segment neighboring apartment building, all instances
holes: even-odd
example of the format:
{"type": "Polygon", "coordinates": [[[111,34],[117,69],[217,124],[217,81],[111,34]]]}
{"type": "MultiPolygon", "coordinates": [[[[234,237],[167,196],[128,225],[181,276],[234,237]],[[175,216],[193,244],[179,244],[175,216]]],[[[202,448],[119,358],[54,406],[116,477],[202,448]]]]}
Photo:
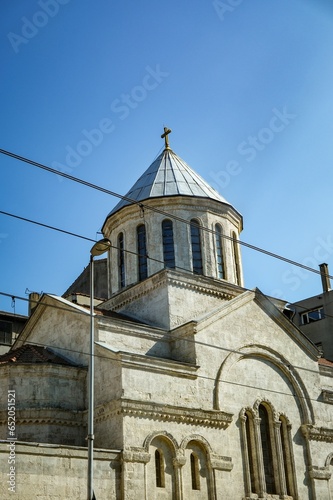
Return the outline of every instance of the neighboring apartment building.
{"type": "MultiPolygon", "coordinates": [[[[324,359],[315,345],[284,313],[284,303],[267,297],[257,290],[244,289],[239,236],[242,229],[242,215],[171,150],[166,139],[165,149],[106,218],[102,232],[112,245],[105,261],[99,264],[100,290],[109,290],[97,302],[93,322],[95,341],[95,420],[94,487],[96,500],[217,500],[266,499],[321,500],[333,498],[333,362],[324,359]]],[[[8,498],[8,430],[7,391],[16,391],[16,451],[15,499],[20,500],[86,498],[87,460],[87,375],[90,321],[86,270],[62,297],[43,295],[10,352],[0,357],[0,424],[1,498],[8,498]]]]}
{"type": "Polygon", "coordinates": [[[289,308],[293,311],[292,320],[317,347],[321,352],[323,357],[333,362],[333,292],[330,281],[328,268],[327,264],[321,264],[320,268],[322,280],[322,292],[315,296],[290,304],[289,308]]]}
{"type": "Polygon", "coordinates": [[[27,316],[17,314],[4,311],[0,311],[0,355],[6,353],[14,342],[23,328],[28,318],[27,316]]]}

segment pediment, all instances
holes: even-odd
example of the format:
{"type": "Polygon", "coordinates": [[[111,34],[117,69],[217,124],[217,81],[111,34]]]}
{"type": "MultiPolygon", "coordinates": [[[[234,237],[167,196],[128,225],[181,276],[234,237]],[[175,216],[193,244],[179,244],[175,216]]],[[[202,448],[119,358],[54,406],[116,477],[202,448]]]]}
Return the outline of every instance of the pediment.
{"type": "Polygon", "coordinates": [[[258,289],[247,291],[227,302],[223,302],[220,306],[188,323],[172,330],[172,334],[174,338],[185,337],[188,335],[196,335],[197,338],[209,328],[213,328],[215,326],[223,332],[224,323],[232,321],[235,333],[235,340],[237,344],[237,325],[244,330],[250,332],[252,327],[253,331],[267,331],[272,322],[279,327],[279,331],[295,342],[311,359],[316,360],[320,358],[320,353],[314,344],[275,306],[273,302],[258,289]]]}

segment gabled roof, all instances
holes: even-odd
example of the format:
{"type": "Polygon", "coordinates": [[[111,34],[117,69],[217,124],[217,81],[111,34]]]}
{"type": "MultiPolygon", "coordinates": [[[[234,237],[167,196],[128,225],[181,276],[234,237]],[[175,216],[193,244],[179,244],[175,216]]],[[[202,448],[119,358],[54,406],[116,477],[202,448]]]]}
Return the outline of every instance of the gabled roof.
{"type": "Polygon", "coordinates": [[[132,204],[131,200],[137,202],[156,197],[173,196],[177,195],[208,198],[230,205],[226,200],[199,175],[194,171],[179,157],[171,150],[171,149],[166,148],[142,175],[127,193],[124,197],[131,199],[122,199],[109,214],[108,217],[127,205],[132,204]]]}
{"type": "Polygon", "coordinates": [[[26,344],[16,349],[10,351],[1,356],[0,357],[0,364],[14,363],[17,364],[32,364],[39,363],[54,364],[70,366],[77,366],[76,364],[68,360],[60,355],[55,353],[50,349],[46,347],[35,345],[30,345],[26,344]]]}

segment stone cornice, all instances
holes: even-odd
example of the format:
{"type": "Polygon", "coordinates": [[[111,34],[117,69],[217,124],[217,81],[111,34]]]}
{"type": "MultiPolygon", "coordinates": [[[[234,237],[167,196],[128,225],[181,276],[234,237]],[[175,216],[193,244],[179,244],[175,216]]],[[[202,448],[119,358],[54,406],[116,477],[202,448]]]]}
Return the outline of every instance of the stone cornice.
{"type": "Polygon", "coordinates": [[[120,225],[129,220],[137,221],[141,216],[139,207],[141,203],[147,207],[146,218],[153,217],[159,219],[165,218],[165,214],[156,212],[154,209],[160,210],[168,213],[180,212],[184,211],[188,212],[192,210],[197,213],[199,206],[201,211],[205,212],[209,212],[226,219],[239,227],[239,233],[243,228],[243,220],[242,216],[233,206],[228,203],[208,198],[182,195],[172,195],[166,196],[149,198],[138,203],[126,205],[116,212],[107,216],[102,229],[103,234],[109,231],[115,230],[120,225]],[[150,205],[153,211],[148,210],[150,205]]]}
{"type": "MultiPolygon", "coordinates": [[[[50,456],[72,458],[78,458],[85,459],[87,455],[87,447],[81,447],[68,445],[54,444],[49,444],[37,442],[26,442],[17,440],[15,443],[15,453],[18,454],[23,453],[26,455],[50,456]]],[[[99,460],[118,461],[120,457],[121,451],[119,450],[113,450],[94,448],[94,461],[99,460]]],[[[0,440],[0,453],[3,452],[8,454],[8,440],[0,440]]]]}
{"type": "Polygon", "coordinates": [[[100,330],[108,332],[117,333],[123,333],[127,334],[130,332],[134,335],[150,339],[156,340],[160,340],[162,336],[166,335],[168,331],[158,327],[152,326],[145,324],[141,324],[129,321],[122,319],[105,316],[100,317],[96,316],[100,330]]]}
{"type": "Polygon", "coordinates": [[[323,364],[318,364],[319,368],[319,373],[324,376],[333,378],[333,367],[329,366],[321,365],[323,364]]]}
{"type": "Polygon", "coordinates": [[[95,414],[97,422],[105,420],[116,415],[121,415],[144,419],[149,419],[166,422],[174,422],[188,425],[222,429],[226,429],[232,421],[233,414],[215,410],[206,410],[194,408],[187,408],[183,407],[143,401],[124,399],[120,399],[96,408],[95,414]]]}
{"type": "Polygon", "coordinates": [[[309,440],[319,441],[323,442],[332,443],[333,441],[333,428],[316,427],[311,425],[304,424],[301,427],[303,435],[309,440]]]}
{"type": "MultiPolygon", "coordinates": [[[[84,418],[85,411],[81,410],[75,411],[77,410],[54,408],[31,408],[27,409],[17,409],[15,417],[16,426],[23,425],[37,425],[41,424],[46,425],[56,425],[74,427],[81,427],[85,425],[84,418]]],[[[0,426],[7,426],[8,422],[8,415],[6,410],[0,411],[0,426]]],[[[18,433],[19,438],[19,429],[17,429],[18,433]]]]}
{"type": "Polygon", "coordinates": [[[324,402],[328,404],[333,404],[333,391],[329,390],[327,390],[323,389],[321,393],[322,397],[324,402]]]}
{"type": "Polygon", "coordinates": [[[235,285],[206,276],[194,275],[192,273],[175,269],[168,269],[159,271],[142,282],[137,283],[129,288],[118,293],[103,304],[103,308],[107,309],[111,309],[115,311],[122,309],[128,304],[150,293],[156,289],[165,286],[178,287],[194,291],[201,294],[210,295],[229,301],[244,292],[244,289],[235,285]]]}
{"type": "MultiPolygon", "coordinates": [[[[131,447],[124,449],[122,455],[122,462],[133,462],[146,464],[150,461],[152,457],[150,453],[143,448],[135,447],[131,447]]],[[[208,453],[209,458],[208,465],[213,469],[226,471],[230,471],[233,469],[233,465],[231,457],[220,456],[216,454],[212,453],[208,453]]],[[[183,467],[186,463],[186,457],[182,453],[182,451],[178,449],[176,455],[173,460],[174,467],[183,467]]]]}
{"type": "Polygon", "coordinates": [[[96,343],[96,346],[103,349],[107,349],[108,354],[110,358],[117,359],[122,365],[144,371],[167,374],[178,377],[194,379],[197,378],[197,371],[200,367],[198,365],[182,362],[168,358],[160,358],[141,354],[118,351],[114,351],[105,344],[101,343],[96,343]]]}
{"type": "Polygon", "coordinates": [[[311,478],[319,480],[330,480],[331,478],[331,473],[328,467],[322,467],[312,466],[310,470],[309,469],[309,474],[311,478]]]}

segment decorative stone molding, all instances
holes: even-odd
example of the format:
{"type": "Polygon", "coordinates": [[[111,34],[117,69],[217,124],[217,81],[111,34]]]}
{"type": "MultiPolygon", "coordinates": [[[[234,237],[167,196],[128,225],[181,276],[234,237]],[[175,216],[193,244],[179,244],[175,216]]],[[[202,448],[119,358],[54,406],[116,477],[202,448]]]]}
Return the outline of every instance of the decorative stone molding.
{"type": "MultiPolygon", "coordinates": [[[[149,447],[154,439],[157,438],[165,438],[173,448],[175,453],[179,453],[179,446],[176,440],[171,434],[164,430],[162,431],[156,431],[150,434],[145,438],[144,445],[143,445],[146,452],[148,453],[149,449],[149,447]]],[[[180,453],[180,456],[182,456],[182,453],[180,453]]]]}
{"type": "Polygon", "coordinates": [[[125,462],[131,462],[142,463],[146,464],[150,461],[151,455],[144,450],[144,448],[137,448],[131,447],[124,449],[124,450],[122,454],[122,461],[125,462]]]}
{"type": "Polygon", "coordinates": [[[121,399],[106,405],[102,408],[98,408],[95,413],[97,422],[103,421],[115,415],[126,415],[131,417],[149,419],[166,422],[174,422],[192,425],[199,425],[205,427],[221,429],[226,429],[232,421],[233,414],[215,410],[207,410],[168,405],[134,400],[121,399]]]}
{"type": "Polygon", "coordinates": [[[186,458],[183,456],[177,456],[177,457],[173,459],[173,463],[174,467],[178,468],[183,467],[186,463],[186,458]]]}
{"type": "Polygon", "coordinates": [[[333,367],[331,366],[327,366],[320,364],[318,365],[319,369],[319,373],[324,376],[333,378],[333,367]]]}
{"type": "Polygon", "coordinates": [[[330,480],[331,478],[331,473],[328,467],[324,467],[312,466],[309,471],[309,474],[311,478],[321,480],[330,480]]]}
{"type": "MultiPolygon", "coordinates": [[[[57,408],[52,409],[39,409],[17,410],[16,415],[16,426],[23,425],[54,425],[72,427],[81,427],[86,424],[83,421],[84,411],[58,410],[57,408]]],[[[8,418],[6,412],[2,411],[0,414],[0,426],[6,426],[8,418]]]]}
{"type": "Polygon", "coordinates": [[[317,427],[310,425],[305,424],[301,426],[302,434],[309,440],[320,441],[324,442],[331,443],[333,442],[333,429],[329,428],[319,427],[317,427]]]}
{"type": "Polygon", "coordinates": [[[212,454],[210,458],[211,467],[214,469],[218,470],[227,471],[231,471],[233,468],[232,457],[220,456],[212,454]]]}
{"type": "Polygon", "coordinates": [[[193,276],[192,273],[175,269],[168,269],[159,271],[142,282],[137,283],[129,288],[119,292],[115,296],[110,298],[107,302],[103,304],[103,308],[116,311],[120,310],[129,304],[159,288],[166,285],[172,286],[194,291],[201,294],[210,295],[229,301],[245,291],[244,289],[230,283],[218,280],[214,281],[209,277],[199,275],[193,276]]]}
{"type": "Polygon", "coordinates": [[[333,404],[333,391],[327,390],[322,390],[322,392],[321,394],[324,402],[329,404],[333,404]]]}

